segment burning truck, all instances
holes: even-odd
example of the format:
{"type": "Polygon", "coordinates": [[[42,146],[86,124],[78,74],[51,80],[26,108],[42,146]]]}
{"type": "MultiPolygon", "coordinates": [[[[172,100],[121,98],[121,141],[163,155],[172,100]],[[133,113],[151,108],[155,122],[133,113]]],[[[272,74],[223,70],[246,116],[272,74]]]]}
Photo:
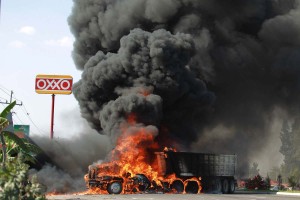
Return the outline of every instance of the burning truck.
{"type": "Polygon", "coordinates": [[[115,163],[95,165],[90,165],[88,173],[85,177],[86,184],[89,189],[104,193],[114,194],[143,192],[150,193],[162,192],[163,193],[192,193],[196,194],[202,191],[228,194],[229,193],[234,193],[236,185],[235,173],[236,169],[236,163],[237,159],[236,155],[211,154],[184,152],[178,152],[165,148],[164,152],[155,152],[155,159],[153,169],[157,169],[157,172],[153,178],[153,175],[148,176],[145,174],[131,174],[129,172],[117,175],[116,171],[120,172],[122,167],[115,163]]]}
{"type": "MultiPolygon", "coordinates": [[[[125,154],[111,160],[111,164],[102,164],[96,167],[90,167],[89,174],[86,178],[89,187],[103,188],[106,192],[109,185],[116,186],[118,192],[126,192],[127,183],[147,178],[151,184],[149,188],[154,187],[153,180],[160,186],[159,167],[154,164],[154,157],[160,157],[154,152],[161,151],[164,146],[173,146],[179,149],[191,149],[197,151],[237,152],[243,156],[239,161],[239,168],[245,175],[249,159],[254,153],[266,147],[265,141],[272,141],[274,125],[278,120],[297,117],[294,111],[299,105],[299,91],[299,37],[290,37],[299,33],[298,19],[300,4],[296,0],[232,1],[203,1],[187,0],[161,1],[143,0],[139,1],[121,0],[92,0],[86,1],[74,0],[74,5],[68,22],[75,39],[72,55],[76,68],[82,71],[81,79],[73,85],[73,93],[80,106],[81,116],[86,119],[90,126],[99,133],[107,136],[111,141],[112,147],[119,146],[115,143],[124,131],[124,124],[133,125],[127,116],[136,112],[136,122],[148,130],[150,126],[157,128],[152,135],[153,147],[135,139],[130,142],[128,146],[151,148],[150,158],[141,153],[141,148],[134,148],[129,158],[128,147],[117,151],[125,154]]],[[[201,154],[177,153],[164,152],[165,167],[165,179],[173,172],[184,183],[189,177],[201,177],[201,185],[204,191],[207,185],[226,186],[233,188],[233,173],[225,174],[225,164],[201,164],[201,154]],[[180,172],[185,166],[191,169],[186,174],[180,172]],[[184,162],[176,160],[182,154],[184,162]],[[189,159],[197,164],[187,164],[189,159]]],[[[211,155],[213,163],[224,158],[220,155],[211,155]]],[[[232,171],[236,164],[230,164],[232,171]]],[[[123,140],[119,144],[123,143],[126,138],[122,136],[123,140]]]]}

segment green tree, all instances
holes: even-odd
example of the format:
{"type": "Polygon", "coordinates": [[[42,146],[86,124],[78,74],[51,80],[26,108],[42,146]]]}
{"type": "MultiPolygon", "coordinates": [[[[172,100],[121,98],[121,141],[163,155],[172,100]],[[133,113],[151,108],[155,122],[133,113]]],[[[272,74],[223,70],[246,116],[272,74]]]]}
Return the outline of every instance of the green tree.
{"type": "Polygon", "coordinates": [[[15,105],[16,103],[16,101],[15,101],[10,104],[1,112],[0,117],[0,136],[2,147],[2,167],[5,168],[6,160],[6,143],[4,138],[4,134],[10,135],[9,134],[9,132],[5,131],[4,130],[9,126],[9,122],[7,118],[7,116],[8,114],[15,105]]]}
{"type": "MultiPolygon", "coordinates": [[[[24,160],[27,162],[35,163],[36,161],[36,155],[40,153],[41,151],[41,149],[37,146],[29,142],[27,139],[23,138],[15,138],[13,137],[18,137],[14,134],[5,134],[4,132],[4,136],[6,145],[6,159],[9,159],[15,157],[20,153],[24,156],[24,160]]],[[[0,154],[0,160],[2,160],[2,158],[3,154],[0,154]]]]}
{"type": "Polygon", "coordinates": [[[294,147],[293,145],[294,133],[290,124],[286,119],[283,123],[282,128],[280,133],[280,137],[281,141],[282,144],[280,148],[280,152],[284,157],[285,169],[286,171],[290,171],[289,167],[291,162],[292,162],[292,158],[294,154],[294,147]]]}
{"type": "Polygon", "coordinates": [[[39,153],[40,149],[36,145],[32,144],[25,139],[20,138],[16,135],[15,134],[5,130],[9,125],[9,121],[7,120],[7,116],[13,107],[14,107],[16,103],[15,101],[10,104],[1,112],[0,117],[0,134],[2,150],[2,153],[0,157],[2,160],[2,167],[5,168],[7,157],[11,157],[12,155],[17,154],[21,151],[24,156],[26,161],[35,162],[35,154],[39,153]]]}
{"type": "Polygon", "coordinates": [[[297,184],[297,181],[295,176],[291,176],[287,178],[289,179],[288,180],[289,186],[293,188],[294,189],[297,184]]]}
{"type": "Polygon", "coordinates": [[[9,125],[9,120],[8,122],[7,116],[16,103],[15,101],[10,104],[1,112],[0,117],[0,135],[2,150],[2,168],[0,168],[0,199],[15,200],[13,199],[32,200],[41,200],[45,199],[44,191],[39,183],[37,183],[36,178],[28,176],[29,165],[25,164],[25,161],[34,161],[34,153],[38,151],[38,147],[18,137],[13,133],[6,131],[6,129],[9,125]]]}
{"type": "Polygon", "coordinates": [[[282,130],[281,131],[280,136],[282,144],[280,151],[283,154],[284,158],[284,163],[282,168],[283,176],[285,181],[287,177],[289,177],[287,181],[296,181],[296,184],[299,184],[300,178],[300,118],[296,118],[293,124],[291,125],[286,121],[283,122],[282,130]]]}
{"type": "Polygon", "coordinates": [[[294,168],[290,173],[288,179],[288,183],[289,181],[290,186],[294,188],[295,186],[299,185],[300,181],[300,169],[298,168],[294,168]]]}

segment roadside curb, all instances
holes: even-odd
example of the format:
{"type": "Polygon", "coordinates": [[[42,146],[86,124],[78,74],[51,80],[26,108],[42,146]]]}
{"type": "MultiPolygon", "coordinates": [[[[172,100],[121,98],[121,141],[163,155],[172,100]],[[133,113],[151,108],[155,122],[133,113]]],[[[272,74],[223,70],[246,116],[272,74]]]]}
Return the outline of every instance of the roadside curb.
{"type": "Polygon", "coordinates": [[[280,195],[287,195],[296,196],[300,196],[300,193],[284,192],[278,192],[275,194],[280,195]]]}
{"type": "Polygon", "coordinates": [[[237,190],[233,193],[238,194],[274,194],[278,193],[274,191],[275,192],[271,191],[254,191],[256,190],[250,191],[237,190]]]}
{"type": "Polygon", "coordinates": [[[235,193],[236,194],[268,194],[281,195],[296,196],[300,196],[300,193],[296,192],[298,193],[288,192],[277,192],[273,191],[275,192],[269,191],[240,191],[236,190],[235,193]]]}

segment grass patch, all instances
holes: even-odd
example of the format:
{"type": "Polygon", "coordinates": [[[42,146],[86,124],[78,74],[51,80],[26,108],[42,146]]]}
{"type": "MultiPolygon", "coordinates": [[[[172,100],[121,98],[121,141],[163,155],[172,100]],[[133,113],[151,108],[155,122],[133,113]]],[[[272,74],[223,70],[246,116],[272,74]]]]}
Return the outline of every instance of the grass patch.
{"type": "Polygon", "coordinates": [[[300,193],[300,190],[279,190],[279,192],[293,193],[300,193]]]}

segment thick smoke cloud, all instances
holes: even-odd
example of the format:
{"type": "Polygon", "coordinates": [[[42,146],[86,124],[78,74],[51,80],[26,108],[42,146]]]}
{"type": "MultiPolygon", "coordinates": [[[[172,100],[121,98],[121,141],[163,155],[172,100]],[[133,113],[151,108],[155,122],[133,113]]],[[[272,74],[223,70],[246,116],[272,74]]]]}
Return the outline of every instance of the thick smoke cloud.
{"type": "MultiPolygon", "coordinates": [[[[82,109],[82,114],[90,121],[92,126],[99,131],[110,136],[114,143],[120,132],[120,124],[125,121],[128,116],[133,112],[137,117],[137,121],[146,125],[154,125],[159,127],[162,122],[172,128],[172,124],[184,124],[180,118],[186,111],[190,112],[191,108],[196,113],[202,110],[212,102],[214,97],[211,93],[207,91],[205,85],[200,79],[196,78],[187,65],[195,50],[194,43],[190,35],[179,33],[174,35],[162,29],[154,31],[153,33],[147,32],[140,29],[134,29],[120,40],[120,47],[117,53],[109,53],[105,54],[101,51],[97,52],[85,65],[81,80],[74,85],[74,93],[82,109]],[[172,109],[177,106],[176,110],[172,109]]],[[[180,132],[175,131],[176,137],[183,137],[180,132]]],[[[190,119],[192,124],[192,117],[184,117],[190,119]]]]}
{"type": "Polygon", "coordinates": [[[245,169],[250,157],[261,150],[270,137],[279,134],[272,131],[274,120],[282,117],[291,118],[298,114],[299,107],[300,53],[300,0],[294,0],[147,0],[87,0],[83,1],[75,0],[72,14],[69,18],[70,27],[76,39],[74,46],[73,57],[77,68],[83,71],[82,78],[75,86],[74,94],[80,105],[82,116],[88,120],[91,126],[103,134],[111,135],[113,141],[118,134],[116,128],[129,112],[136,112],[141,123],[158,126],[160,133],[158,137],[168,137],[189,150],[202,151],[212,151],[218,153],[238,153],[240,160],[241,168],[245,169]],[[141,90],[150,91],[146,97],[141,90]]]}
{"type": "Polygon", "coordinates": [[[40,184],[46,185],[47,192],[52,192],[65,193],[85,190],[85,183],[83,177],[87,173],[88,165],[96,161],[104,160],[105,157],[112,148],[107,137],[99,134],[88,126],[87,122],[80,117],[78,108],[76,109],[72,109],[60,116],[59,116],[65,124],[66,130],[56,130],[55,135],[59,137],[49,141],[49,135],[34,135],[30,136],[31,140],[38,145],[46,156],[40,154],[37,158],[41,164],[46,163],[39,171],[33,169],[31,170],[32,174],[36,174],[40,184]],[[70,137],[70,131],[76,134],[72,137],[70,137]],[[67,135],[67,138],[61,138],[67,135]]]}

